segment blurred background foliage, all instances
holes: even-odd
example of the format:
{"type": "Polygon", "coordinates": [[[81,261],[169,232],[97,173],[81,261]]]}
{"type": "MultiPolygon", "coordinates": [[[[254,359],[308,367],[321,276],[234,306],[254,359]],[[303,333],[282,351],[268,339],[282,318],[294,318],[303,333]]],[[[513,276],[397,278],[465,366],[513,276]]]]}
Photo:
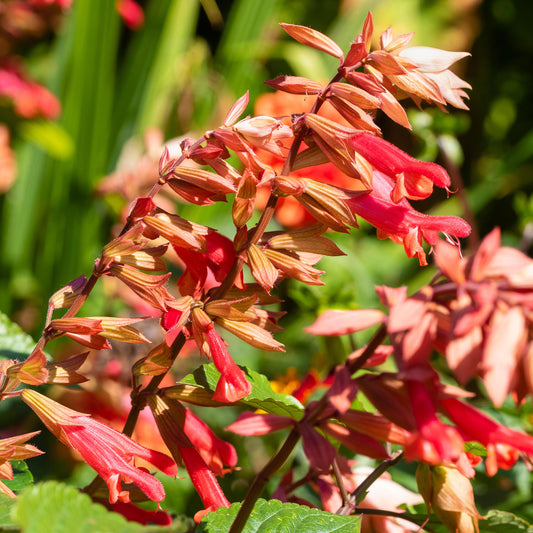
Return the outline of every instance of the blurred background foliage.
{"type": "MultiPolygon", "coordinates": [[[[33,335],[42,328],[48,296],[82,273],[87,275],[131,198],[146,193],[156,178],[157,162],[164,142],[182,136],[195,137],[218,125],[235,99],[249,89],[251,102],[263,92],[270,92],[263,80],[290,73],[322,80],[330,79],[337,66],[332,58],[291,41],[278,26],[278,21],[307,25],[324,32],[346,49],[361,29],[368,10],[373,11],[377,35],[391,24],[396,34],[415,31],[413,44],[471,51],[472,57],[460,62],[458,74],[472,85],[470,112],[408,108],[414,131],[411,136],[381,116],[379,123],[386,137],[418,157],[443,163],[466,193],[445,201],[444,195],[419,207],[424,211],[465,216],[475,229],[470,246],[497,225],[502,226],[504,242],[530,253],[533,236],[533,33],[533,4],[527,0],[291,0],[139,0],[144,17],[124,24],[112,0],[73,0],[70,8],[47,4],[34,19],[23,9],[22,30],[15,33],[8,6],[33,2],[6,0],[0,3],[0,68],[14,60],[28,77],[48,87],[62,107],[58,115],[45,111],[22,117],[0,81],[0,272],[0,309],[33,335]]],[[[239,362],[274,375],[284,373],[290,364],[302,376],[311,366],[324,370],[345,347],[304,336],[302,328],[310,324],[319,311],[330,307],[363,307],[377,304],[373,286],[379,284],[419,286],[433,276],[431,268],[420,270],[415,259],[407,259],[401,247],[389,241],[377,241],[374,230],[364,223],[361,229],[336,239],[347,257],[323,260],[319,266],[326,271],[324,288],[289,283],[282,290],[288,312],[279,340],[289,345],[291,358],[253,352],[239,343],[239,362]]],[[[493,504],[499,491],[516,487],[514,498],[507,510],[520,509],[533,520],[533,511],[524,505],[531,497],[531,482],[523,468],[498,481],[487,482],[481,490],[487,504],[493,504]]],[[[179,215],[213,227],[230,229],[225,206],[202,207],[179,205],[179,215]]],[[[254,439],[241,445],[240,457],[248,456],[244,469],[251,472],[270,455],[271,442],[254,439]]],[[[97,315],[112,312],[116,304],[98,287],[83,313],[97,315]]],[[[175,510],[186,509],[183,487],[170,490],[175,510]]],[[[239,500],[246,488],[230,478],[223,483],[239,500]]],[[[524,409],[517,417],[509,412],[519,426],[531,413],[524,409]]],[[[233,417],[217,415],[217,424],[229,423],[233,417]]],[[[79,475],[79,485],[90,480],[91,473],[79,475]]]]}

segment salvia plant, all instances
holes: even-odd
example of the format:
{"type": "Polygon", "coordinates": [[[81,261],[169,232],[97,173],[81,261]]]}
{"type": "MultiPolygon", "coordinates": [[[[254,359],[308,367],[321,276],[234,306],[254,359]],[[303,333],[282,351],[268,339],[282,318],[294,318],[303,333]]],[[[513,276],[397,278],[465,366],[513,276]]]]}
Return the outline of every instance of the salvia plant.
{"type": "MultiPolygon", "coordinates": [[[[416,160],[383,138],[374,116],[381,111],[406,130],[412,129],[400,99],[464,109],[469,85],[448,69],[469,54],[410,45],[412,34],[395,36],[390,28],[381,34],[378,48],[372,48],[374,31],[371,13],[346,54],[330,38],[308,27],[282,23],[283,29],[297,42],[337,58],[340,65],[328,84],[297,76],[280,76],[266,83],[280,94],[305,95],[306,112],[291,108],[289,96],[283,116],[245,116],[248,93],[234,103],[220,126],[195,139],[182,139],[179,155],[163,150],[152,190],[131,203],[123,229],[103,249],[89,277],[80,276],[50,297],[45,329],[26,361],[3,360],[0,364],[2,401],[20,398],[62,444],[76,451],[99,475],[83,492],[133,521],[170,524],[172,509],[165,508],[163,483],[146,468],[134,464],[140,459],[172,477],[183,465],[204,506],[191,512],[203,531],[303,531],[400,531],[432,530],[436,519],[452,532],[478,532],[486,518],[477,511],[470,480],[482,461],[488,477],[513,466],[521,455],[527,463],[533,452],[533,437],[498,422],[472,405],[473,392],[464,386],[478,376],[491,403],[499,408],[510,394],[519,405],[533,389],[533,344],[531,340],[533,261],[515,249],[501,246],[498,229],[488,235],[474,254],[462,256],[459,239],[469,236],[470,226],[458,216],[429,216],[414,209],[409,201],[427,199],[437,186],[452,194],[449,174],[438,164],[416,160]],[[358,217],[376,227],[378,237],[402,244],[407,255],[425,266],[430,249],[438,272],[430,283],[409,295],[406,288],[376,287],[383,309],[328,310],[306,329],[308,335],[345,336],[373,327],[369,342],[334,366],[326,377],[312,374],[290,395],[273,391],[264,376],[240,365],[238,349],[232,355],[224,338],[231,335],[258,349],[282,354],[286,347],[276,339],[283,307],[276,295],[278,285],[289,279],[308,285],[323,285],[317,264],[323,256],[344,255],[329,235],[358,228],[358,217]],[[131,409],[121,432],[50,397],[48,384],[71,386],[87,380],[78,371],[91,350],[111,350],[110,341],[150,345],[131,367],[131,409]],[[234,446],[220,439],[194,412],[196,405],[219,410],[229,405],[245,409],[226,430],[248,438],[288,429],[284,443],[257,474],[242,502],[233,503],[216,480],[240,465],[234,446]],[[83,306],[98,281],[111,278],[126,288],[160,323],[151,340],[136,327],[148,317],[83,316],[83,306]],[[230,201],[233,233],[229,236],[173,213],[169,197],[201,206],[230,201]],[[131,440],[141,414],[147,406],[169,453],[151,450],[131,440]],[[395,484],[386,471],[401,461],[416,463],[417,494],[395,484]],[[79,344],[80,352],[60,361],[48,361],[46,353],[49,342],[64,336],[79,344]],[[271,229],[273,216],[284,206],[300,210],[301,224],[289,229],[271,229]],[[178,356],[193,341],[207,363],[191,374],[178,356]],[[279,479],[271,501],[259,500],[271,479],[279,479]],[[427,516],[405,512],[405,506],[426,503],[427,516]],[[134,504],[142,499],[161,503],[155,512],[134,504]],[[298,470],[291,462],[292,451],[301,444],[298,470]],[[324,179],[325,168],[332,169],[335,179],[324,179]],[[183,380],[165,380],[171,370],[183,380]],[[298,490],[305,486],[311,503],[298,490]],[[176,278],[176,256],[182,268],[176,278]],[[369,459],[355,464],[354,457],[369,459]]],[[[0,478],[13,478],[11,462],[44,453],[28,442],[35,432],[0,439],[0,478]]],[[[0,491],[14,498],[15,493],[3,483],[0,491]]]]}

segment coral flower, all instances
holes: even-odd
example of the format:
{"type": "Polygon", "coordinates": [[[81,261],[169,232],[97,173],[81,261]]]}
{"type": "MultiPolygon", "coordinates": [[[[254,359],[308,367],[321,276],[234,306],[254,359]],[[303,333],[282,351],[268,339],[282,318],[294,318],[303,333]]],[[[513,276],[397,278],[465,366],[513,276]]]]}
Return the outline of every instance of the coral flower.
{"type": "Polygon", "coordinates": [[[426,199],[432,192],[434,184],[440,187],[446,188],[450,186],[450,179],[444,168],[434,163],[417,160],[390,143],[374,135],[367,133],[361,133],[352,137],[348,144],[367,160],[376,169],[394,179],[396,184],[390,195],[395,204],[405,197],[414,200],[426,199]]]}
{"type": "MultiPolygon", "coordinates": [[[[231,240],[224,236],[214,231],[205,236],[206,248],[206,252],[200,252],[174,245],[174,249],[185,265],[185,270],[178,280],[178,287],[182,295],[196,295],[211,288],[220,284],[229,273],[235,259],[235,249],[231,240]]],[[[239,276],[235,283],[242,288],[242,280],[239,276]]]]}
{"type": "Polygon", "coordinates": [[[22,399],[30,406],[52,433],[64,444],[77,450],[83,458],[105,481],[109,489],[109,503],[130,501],[129,492],[121,490],[121,477],[136,484],[152,501],[163,501],[165,494],[161,482],[148,473],[130,464],[133,457],[138,457],[149,462],[168,475],[176,476],[177,468],[173,460],[166,455],[143,447],[125,435],[116,431],[86,415],[70,409],[32,390],[25,389],[21,394],[22,399]]]}
{"type": "Polygon", "coordinates": [[[184,410],[179,402],[168,398],[163,398],[156,396],[150,396],[148,400],[149,404],[162,437],[176,461],[184,463],[192,483],[203,502],[205,509],[196,513],[194,519],[198,524],[204,515],[221,507],[229,507],[230,503],[226,498],[216,479],[215,475],[211,469],[205,462],[178,422],[184,410]]]}
{"type": "Polygon", "coordinates": [[[422,246],[424,240],[432,246],[438,242],[438,233],[442,232],[452,237],[467,237],[470,232],[470,227],[462,218],[451,216],[435,216],[425,215],[415,210],[405,198],[396,203],[391,200],[393,185],[391,178],[379,171],[373,170],[373,189],[369,194],[357,196],[347,201],[355,213],[359,215],[378,229],[378,237],[383,238],[389,238],[395,242],[403,244],[409,258],[417,256],[422,267],[427,265],[426,255],[422,246]]]}

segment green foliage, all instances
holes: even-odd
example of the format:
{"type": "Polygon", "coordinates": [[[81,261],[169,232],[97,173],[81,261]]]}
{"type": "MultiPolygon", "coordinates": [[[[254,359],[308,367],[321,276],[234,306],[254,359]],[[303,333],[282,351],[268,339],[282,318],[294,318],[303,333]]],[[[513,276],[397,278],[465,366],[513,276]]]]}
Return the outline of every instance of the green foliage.
{"type": "Polygon", "coordinates": [[[0,357],[8,359],[23,360],[32,352],[35,346],[35,341],[16,324],[11,321],[6,315],[0,312],[0,357]]]}
{"type": "MultiPolygon", "coordinates": [[[[519,532],[533,533],[533,526],[526,521],[517,516],[512,513],[498,510],[490,510],[484,518],[479,520],[478,524],[479,528],[479,533],[521,533],[519,532]]],[[[428,531],[434,533],[449,533],[449,529],[444,526],[434,515],[430,515],[429,520],[427,519],[427,515],[421,513],[419,514],[409,514],[410,519],[417,524],[425,524],[423,531],[428,531]]]]}
{"type": "Polygon", "coordinates": [[[119,531],[123,533],[135,533],[139,532],[154,533],[162,532],[175,533],[186,531],[181,523],[169,528],[152,526],[148,527],[132,522],[128,522],[122,515],[109,511],[99,504],[93,503],[89,497],[70,486],[53,481],[46,481],[26,490],[19,496],[12,508],[11,517],[15,524],[21,527],[25,533],[83,533],[87,532],[112,533],[119,531]]]}
{"type": "Polygon", "coordinates": [[[16,502],[16,499],[11,498],[4,494],[0,494],[0,531],[4,532],[15,531],[20,530],[13,520],[11,516],[11,512],[13,507],[16,502]]]}
{"type": "Polygon", "coordinates": [[[485,520],[480,521],[480,531],[484,533],[501,533],[518,532],[523,531],[529,533],[533,533],[533,526],[524,520],[509,512],[496,510],[492,510],[485,516],[485,520]]]}
{"type": "Polygon", "coordinates": [[[20,495],[13,510],[12,515],[16,523],[21,526],[26,533],[65,532],[79,533],[93,531],[109,532],[120,531],[127,533],[134,533],[143,529],[137,524],[129,523],[120,515],[107,511],[103,506],[93,503],[87,495],[82,494],[75,488],[57,482],[49,481],[34,486],[20,495]]]}
{"type": "MultiPolygon", "coordinates": [[[[268,380],[265,376],[247,368],[242,367],[245,372],[247,379],[252,386],[252,392],[239,402],[255,409],[261,409],[270,413],[290,417],[298,420],[303,416],[303,407],[299,401],[291,395],[280,393],[276,393],[272,388],[268,380]]],[[[181,382],[199,385],[208,390],[214,392],[220,375],[213,364],[202,365],[191,374],[185,377],[181,382]]]]}
{"type": "MultiPolygon", "coordinates": [[[[291,503],[283,503],[277,500],[266,501],[259,499],[256,504],[244,528],[242,533],[258,533],[262,532],[277,533],[357,533],[360,529],[360,517],[337,515],[291,503]]],[[[229,508],[221,507],[214,513],[208,514],[202,521],[196,533],[226,533],[229,529],[239,510],[241,504],[233,504],[229,508]]]]}
{"type": "Polygon", "coordinates": [[[25,461],[19,460],[15,460],[11,462],[13,470],[14,475],[12,480],[2,480],[2,482],[12,490],[17,493],[27,487],[31,486],[33,483],[33,476],[28,467],[25,461]]]}

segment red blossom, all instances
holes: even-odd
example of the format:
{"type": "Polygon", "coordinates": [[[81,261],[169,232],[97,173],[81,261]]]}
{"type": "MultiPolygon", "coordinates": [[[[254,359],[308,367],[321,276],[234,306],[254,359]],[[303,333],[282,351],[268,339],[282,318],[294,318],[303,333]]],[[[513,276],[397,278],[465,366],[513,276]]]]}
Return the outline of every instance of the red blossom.
{"type": "MultiPolygon", "coordinates": [[[[231,240],[217,232],[213,231],[205,235],[206,248],[206,252],[199,252],[174,245],[174,249],[180,258],[185,264],[185,270],[178,280],[178,286],[182,295],[194,295],[220,284],[228,274],[235,260],[236,255],[234,246],[231,240]]],[[[236,281],[237,286],[242,286],[242,279],[240,276],[236,281]]]]}
{"type": "Polygon", "coordinates": [[[183,416],[183,408],[180,403],[174,400],[153,395],[149,397],[148,401],[161,435],[175,460],[184,463],[194,487],[200,496],[206,509],[196,513],[194,519],[198,523],[204,515],[222,506],[226,507],[230,505],[218,483],[214,474],[195,447],[180,425],[180,420],[183,416]]]}
{"type": "Polygon", "coordinates": [[[234,447],[230,444],[218,438],[210,429],[206,424],[193,414],[190,410],[186,409],[185,412],[183,430],[197,450],[205,462],[211,469],[216,476],[222,476],[229,470],[224,470],[223,465],[225,464],[232,468],[237,464],[237,454],[234,447]]]}
{"type": "Polygon", "coordinates": [[[484,445],[487,449],[487,455],[486,464],[487,474],[491,476],[496,474],[498,467],[505,469],[511,468],[518,459],[518,450],[533,455],[533,437],[501,425],[474,408],[454,398],[447,398],[440,401],[441,406],[447,415],[451,418],[466,440],[477,441],[484,445]]]}
{"type": "Polygon", "coordinates": [[[375,169],[395,180],[395,185],[390,194],[391,201],[398,204],[402,198],[408,198],[414,200],[426,199],[431,193],[434,185],[448,189],[450,185],[450,179],[444,168],[434,163],[420,161],[410,156],[392,144],[374,135],[363,133],[352,137],[347,143],[367,160],[375,169]]]}
{"type": "Polygon", "coordinates": [[[244,372],[235,364],[228,351],[225,343],[215,330],[213,322],[205,333],[211,356],[216,368],[221,374],[214,393],[213,399],[218,401],[229,402],[233,402],[237,401],[250,393],[252,389],[250,384],[246,379],[244,372]]]}
{"type": "Polygon", "coordinates": [[[389,238],[395,242],[402,243],[409,257],[417,256],[421,265],[427,265],[426,254],[422,246],[424,240],[433,247],[439,241],[437,233],[441,232],[449,236],[458,237],[465,237],[469,235],[470,229],[469,225],[459,217],[449,216],[435,216],[425,215],[417,211],[404,198],[395,204],[390,197],[393,187],[393,182],[389,177],[378,171],[373,171],[373,190],[367,194],[362,195],[346,200],[354,212],[376,227],[380,238],[389,238]]]}
{"type": "Polygon", "coordinates": [[[0,66],[0,95],[6,96],[13,102],[15,113],[24,118],[34,118],[38,117],[55,118],[59,115],[61,107],[59,101],[52,93],[42,86],[27,79],[17,65],[13,64],[0,66]]]}
{"type": "Polygon", "coordinates": [[[200,351],[212,358],[216,368],[221,374],[214,393],[213,399],[217,401],[226,402],[236,402],[251,392],[251,385],[246,379],[245,374],[242,369],[238,367],[227,350],[226,344],[216,331],[213,322],[204,310],[197,308],[193,308],[191,312],[192,320],[191,329],[194,338],[200,351]]]}
{"type": "Polygon", "coordinates": [[[204,515],[217,509],[222,506],[229,507],[229,503],[221,489],[212,471],[207,466],[195,448],[191,447],[180,447],[179,450],[193,484],[200,496],[205,507],[205,510],[197,512],[193,518],[198,524],[204,515]]]}
{"type": "Polygon", "coordinates": [[[117,11],[124,21],[125,23],[130,29],[135,30],[139,29],[144,23],[144,14],[143,10],[140,5],[133,0],[116,0],[116,7],[117,11]]]}
{"type": "Polygon", "coordinates": [[[167,475],[175,476],[178,468],[170,457],[159,452],[145,448],[123,434],[90,417],[67,408],[35,391],[26,389],[22,393],[22,399],[30,406],[52,433],[66,445],[77,450],[83,458],[105,481],[109,489],[109,503],[129,502],[129,492],[121,490],[121,477],[136,484],[153,501],[162,501],[165,496],[163,486],[154,476],[130,464],[135,457],[143,459],[156,466],[167,475]]]}

